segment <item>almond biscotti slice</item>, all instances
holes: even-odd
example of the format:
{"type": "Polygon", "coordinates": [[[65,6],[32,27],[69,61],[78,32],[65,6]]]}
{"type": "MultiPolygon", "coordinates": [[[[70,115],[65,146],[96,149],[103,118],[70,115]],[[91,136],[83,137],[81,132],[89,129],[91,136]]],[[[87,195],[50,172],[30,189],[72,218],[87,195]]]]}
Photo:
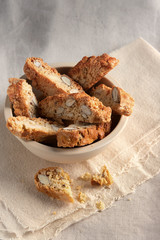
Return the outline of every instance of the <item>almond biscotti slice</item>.
{"type": "Polygon", "coordinates": [[[11,103],[13,104],[14,114],[17,116],[24,116],[32,118],[32,117],[36,117],[37,114],[38,104],[35,94],[33,93],[31,85],[26,82],[26,80],[22,79],[14,78],[10,78],[9,81],[11,85],[8,87],[7,92],[9,98],[11,103]]]}
{"type": "Polygon", "coordinates": [[[104,138],[110,131],[111,122],[108,123],[104,124],[93,125],[95,124],[88,124],[80,123],[69,125],[69,126],[59,130],[57,134],[57,143],[58,147],[69,147],[82,146],[87,145],[92,143],[96,140],[104,138]]]}
{"type": "Polygon", "coordinates": [[[111,70],[119,63],[119,60],[115,58],[111,57],[107,54],[103,54],[103,55],[96,57],[97,56],[86,57],[86,56],[82,58],[82,60],[75,66],[69,70],[68,74],[71,78],[77,82],[82,86],[84,90],[88,90],[89,89],[95,84],[99,81],[111,70]]]}
{"type": "Polygon", "coordinates": [[[26,117],[22,116],[17,116],[19,117],[10,117],[7,121],[6,127],[10,130],[10,132],[15,135],[26,140],[34,140],[38,142],[42,142],[52,137],[54,138],[56,136],[57,132],[62,126],[56,122],[49,121],[45,119],[39,118],[32,118],[30,119],[26,117]]]}
{"type": "Polygon", "coordinates": [[[69,176],[62,168],[58,167],[51,167],[43,169],[42,169],[37,172],[34,179],[35,180],[35,184],[38,190],[39,191],[44,193],[54,198],[64,201],[70,202],[74,202],[70,183],[71,181],[69,176]]]}
{"type": "Polygon", "coordinates": [[[37,89],[41,90],[45,96],[52,96],[59,93],[77,93],[75,92],[83,91],[82,87],[77,83],[72,80],[71,78],[66,75],[61,75],[56,69],[51,67],[46,63],[43,62],[43,59],[39,58],[31,57],[32,58],[27,58],[24,67],[24,71],[26,75],[26,77],[30,80],[32,80],[32,85],[37,89]]]}
{"type": "Polygon", "coordinates": [[[47,116],[45,117],[56,119],[60,118],[66,120],[71,120],[75,122],[97,123],[108,122],[110,122],[111,118],[111,108],[109,107],[105,107],[97,98],[93,97],[91,97],[85,93],[76,93],[71,95],[63,94],[54,96],[50,96],[42,100],[39,104],[42,116],[47,116]]]}
{"type": "Polygon", "coordinates": [[[110,88],[103,84],[101,84],[94,89],[94,87],[91,91],[91,95],[94,96],[100,100],[104,105],[108,107],[109,105],[112,109],[112,110],[121,115],[125,115],[127,116],[131,115],[133,106],[134,106],[134,99],[127,93],[122,89],[118,87],[113,86],[115,87],[110,88]]]}

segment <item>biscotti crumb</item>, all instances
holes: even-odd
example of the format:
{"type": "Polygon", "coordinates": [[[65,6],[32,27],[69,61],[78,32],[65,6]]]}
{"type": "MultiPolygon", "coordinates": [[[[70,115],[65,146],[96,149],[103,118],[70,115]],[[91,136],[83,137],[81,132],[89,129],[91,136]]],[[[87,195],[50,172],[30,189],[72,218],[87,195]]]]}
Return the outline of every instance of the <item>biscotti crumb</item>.
{"type": "Polygon", "coordinates": [[[77,200],[81,203],[85,203],[87,200],[87,195],[85,193],[81,192],[78,194],[77,200]]]}
{"type": "Polygon", "coordinates": [[[105,165],[101,168],[101,172],[100,174],[96,174],[92,176],[91,183],[93,185],[102,185],[100,186],[104,185],[108,186],[112,184],[113,182],[113,180],[106,166],[105,165]]]}
{"type": "Polygon", "coordinates": [[[100,201],[97,201],[96,204],[97,209],[102,211],[103,210],[105,209],[105,205],[103,201],[102,203],[101,199],[100,201]]]}
{"type": "Polygon", "coordinates": [[[79,191],[83,188],[81,186],[77,186],[76,189],[76,190],[80,190],[79,191]]]}
{"type": "Polygon", "coordinates": [[[81,180],[87,181],[91,179],[91,174],[88,172],[87,172],[79,178],[83,179],[81,180]]]}

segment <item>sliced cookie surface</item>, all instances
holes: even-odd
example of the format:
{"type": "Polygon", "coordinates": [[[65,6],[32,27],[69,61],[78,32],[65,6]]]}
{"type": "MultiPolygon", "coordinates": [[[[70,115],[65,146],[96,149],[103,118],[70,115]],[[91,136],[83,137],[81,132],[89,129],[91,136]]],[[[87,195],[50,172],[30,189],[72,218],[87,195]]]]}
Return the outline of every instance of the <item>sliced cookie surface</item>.
{"type": "Polygon", "coordinates": [[[26,140],[34,140],[40,142],[44,141],[51,137],[55,137],[57,133],[57,132],[62,126],[56,122],[49,121],[45,119],[39,118],[30,118],[18,116],[19,117],[12,117],[7,120],[7,124],[6,125],[10,132],[15,135],[26,140]]]}
{"type": "Polygon", "coordinates": [[[111,120],[111,112],[112,112],[110,107],[105,107],[97,98],[93,97],[91,97],[85,93],[77,93],[69,95],[65,95],[63,94],[54,96],[50,96],[42,100],[39,104],[42,116],[47,116],[45,117],[56,119],[60,118],[66,120],[73,120],[74,122],[78,122],[95,123],[110,122],[111,120]]]}
{"type": "Polygon", "coordinates": [[[59,93],[77,93],[75,92],[83,91],[82,87],[77,83],[72,80],[71,78],[66,75],[61,75],[56,69],[51,67],[46,63],[43,62],[43,59],[39,58],[31,57],[32,58],[27,58],[24,67],[24,71],[26,75],[29,80],[32,80],[32,85],[37,89],[42,91],[45,96],[52,96],[59,93]]]}

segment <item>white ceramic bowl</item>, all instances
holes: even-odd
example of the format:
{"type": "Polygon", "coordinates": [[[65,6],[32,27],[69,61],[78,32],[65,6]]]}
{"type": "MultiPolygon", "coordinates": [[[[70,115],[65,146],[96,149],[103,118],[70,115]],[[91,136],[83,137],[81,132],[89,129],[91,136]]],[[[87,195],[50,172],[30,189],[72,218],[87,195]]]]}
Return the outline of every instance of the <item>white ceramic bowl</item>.
{"type": "MultiPolygon", "coordinates": [[[[60,148],[48,146],[34,141],[26,141],[17,137],[16,138],[30,151],[37,156],[41,158],[52,162],[65,163],[73,163],[81,161],[86,160],[95,156],[100,153],[104,150],[108,148],[110,143],[121,133],[125,126],[127,122],[127,117],[123,116],[121,116],[119,121],[115,128],[114,128],[112,132],[103,139],[89,145],[81,147],[71,148],[72,149],[66,148],[60,148]]],[[[12,109],[8,96],[6,98],[4,110],[5,120],[7,121],[8,118],[13,116],[12,109]]],[[[118,82],[117,82],[108,75],[107,74],[107,79],[106,77],[101,80],[100,83],[104,83],[108,86],[112,86],[114,85],[119,86],[118,82]]],[[[57,68],[60,72],[64,72],[69,69],[69,67],[73,66],[73,64],[50,64],[53,66],[57,68]]]]}

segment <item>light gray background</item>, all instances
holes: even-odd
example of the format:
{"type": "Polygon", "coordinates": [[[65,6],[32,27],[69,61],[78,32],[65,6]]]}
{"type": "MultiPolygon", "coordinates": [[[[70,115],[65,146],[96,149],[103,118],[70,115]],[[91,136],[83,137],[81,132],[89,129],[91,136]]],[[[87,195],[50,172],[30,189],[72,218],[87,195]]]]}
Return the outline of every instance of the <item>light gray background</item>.
{"type": "MultiPolygon", "coordinates": [[[[45,61],[52,62],[77,62],[85,55],[97,55],[106,52],[110,52],[132,41],[141,36],[160,51],[160,0],[97,0],[81,0],[77,1],[71,0],[55,0],[50,1],[46,0],[9,0],[0,0],[0,74],[0,135],[4,140],[0,147],[2,152],[10,136],[5,128],[5,124],[3,116],[3,111],[4,101],[8,84],[7,77],[19,77],[23,72],[23,66],[26,58],[31,56],[42,57],[45,61]]],[[[129,240],[160,240],[160,174],[153,179],[138,188],[136,194],[130,195],[131,201],[125,199],[116,203],[114,207],[71,226],[60,234],[56,239],[59,240],[65,239],[66,240],[96,239],[129,240]]],[[[25,151],[21,145],[20,151],[25,151]]],[[[20,144],[15,141],[15,144],[20,144]]]]}

